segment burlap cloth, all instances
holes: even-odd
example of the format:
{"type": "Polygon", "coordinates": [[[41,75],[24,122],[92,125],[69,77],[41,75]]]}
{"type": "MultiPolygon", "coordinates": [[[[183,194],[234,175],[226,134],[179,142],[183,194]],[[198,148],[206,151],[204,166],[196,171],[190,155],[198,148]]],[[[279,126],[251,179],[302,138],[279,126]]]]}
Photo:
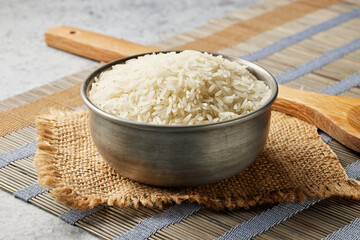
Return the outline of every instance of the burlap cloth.
{"type": "Polygon", "coordinates": [[[233,177],[214,184],[196,187],[176,188],[168,188],[156,187],[136,182],[121,176],[107,165],[98,154],[90,135],[88,113],[84,111],[68,112],[54,110],[38,117],[36,123],[38,134],[38,147],[35,157],[35,162],[39,176],[39,184],[52,188],[51,193],[57,200],[73,208],[88,209],[100,204],[116,205],[120,207],[137,207],[141,205],[148,207],[160,207],[171,202],[180,203],[186,200],[199,203],[209,208],[218,210],[226,208],[231,210],[237,207],[249,207],[257,204],[299,200],[303,201],[308,197],[319,197],[342,196],[360,199],[360,186],[358,181],[348,178],[336,155],[332,151],[328,145],[323,142],[317,132],[316,127],[298,119],[278,112],[273,111],[270,133],[265,148],[255,162],[245,170],[233,177]]]}

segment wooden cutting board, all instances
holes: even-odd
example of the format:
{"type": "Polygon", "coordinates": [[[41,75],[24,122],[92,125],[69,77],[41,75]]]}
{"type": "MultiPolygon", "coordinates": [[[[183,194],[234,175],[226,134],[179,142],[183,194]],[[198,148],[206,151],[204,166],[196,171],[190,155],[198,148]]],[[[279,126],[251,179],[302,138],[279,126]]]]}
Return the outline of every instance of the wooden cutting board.
{"type": "MultiPolygon", "coordinates": [[[[312,123],[335,139],[351,149],[360,152],[360,99],[340,96],[335,96],[306,91],[280,85],[277,99],[273,105],[273,109],[286,113],[312,123]]],[[[142,45],[124,40],[68,26],[59,26],[48,29],[45,33],[45,40],[48,45],[68,52],[99,61],[107,62],[132,55],[149,52],[160,51],[159,49],[142,45]]]]}

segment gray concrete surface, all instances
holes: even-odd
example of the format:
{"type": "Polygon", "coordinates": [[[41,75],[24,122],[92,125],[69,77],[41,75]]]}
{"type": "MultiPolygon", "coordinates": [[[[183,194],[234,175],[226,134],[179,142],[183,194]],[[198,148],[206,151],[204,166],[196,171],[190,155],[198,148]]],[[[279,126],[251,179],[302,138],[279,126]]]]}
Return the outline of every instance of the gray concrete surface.
{"type": "MultiPolygon", "coordinates": [[[[125,0],[121,1],[111,0],[104,1],[92,0],[65,0],[57,1],[35,0],[31,1],[21,0],[0,0],[0,67],[2,74],[0,81],[0,100],[14,95],[92,66],[96,63],[90,60],[66,53],[46,46],[44,39],[44,32],[47,28],[58,25],[68,25],[117,37],[143,44],[148,44],[171,36],[201,25],[212,19],[234,12],[261,0],[197,0],[125,0]]],[[[92,235],[78,228],[70,226],[48,213],[30,204],[23,203],[5,191],[0,190],[0,239],[93,239],[92,235]]]]}

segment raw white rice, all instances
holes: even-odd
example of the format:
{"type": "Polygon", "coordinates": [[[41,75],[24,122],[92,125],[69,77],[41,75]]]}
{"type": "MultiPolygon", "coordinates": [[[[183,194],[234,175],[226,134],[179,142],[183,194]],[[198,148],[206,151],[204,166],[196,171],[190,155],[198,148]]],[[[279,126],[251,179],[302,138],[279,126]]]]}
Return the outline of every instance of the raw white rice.
{"type": "Polygon", "coordinates": [[[214,56],[210,54],[187,50],[180,53],[152,54],[127,61],[126,64],[120,64],[113,66],[111,70],[103,72],[95,80],[89,92],[89,98],[92,103],[104,111],[116,116],[130,120],[146,123],[166,125],[189,125],[211,123],[227,120],[246,114],[259,108],[268,100],[271,94],[271,89],[263,82],[258,80],[248,71],[244,65],[225,59],[221,56],[214,56]]]}

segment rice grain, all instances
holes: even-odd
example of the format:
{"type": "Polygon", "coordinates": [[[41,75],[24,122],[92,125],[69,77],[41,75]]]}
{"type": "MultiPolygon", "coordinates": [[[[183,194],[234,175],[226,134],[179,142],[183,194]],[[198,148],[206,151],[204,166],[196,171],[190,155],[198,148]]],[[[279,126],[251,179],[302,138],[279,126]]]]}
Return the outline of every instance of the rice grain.
{"type": "Polygon", "coordinates": [[[128,61],[124,64],[114,65],[111,70],[103,72],[96,78],[89,92],[89,99],[96,106],[104,111],[116,116],[130,120],[146,123],[166,125],[187,125],[211,123],[228,120],[251,112],[261,107],[271,97],[271,89],[263,82],[257,79],[240,63],[228,60],[222,57],[190,50],[177,53],[173,52],[147,55],[128,61]]]}

